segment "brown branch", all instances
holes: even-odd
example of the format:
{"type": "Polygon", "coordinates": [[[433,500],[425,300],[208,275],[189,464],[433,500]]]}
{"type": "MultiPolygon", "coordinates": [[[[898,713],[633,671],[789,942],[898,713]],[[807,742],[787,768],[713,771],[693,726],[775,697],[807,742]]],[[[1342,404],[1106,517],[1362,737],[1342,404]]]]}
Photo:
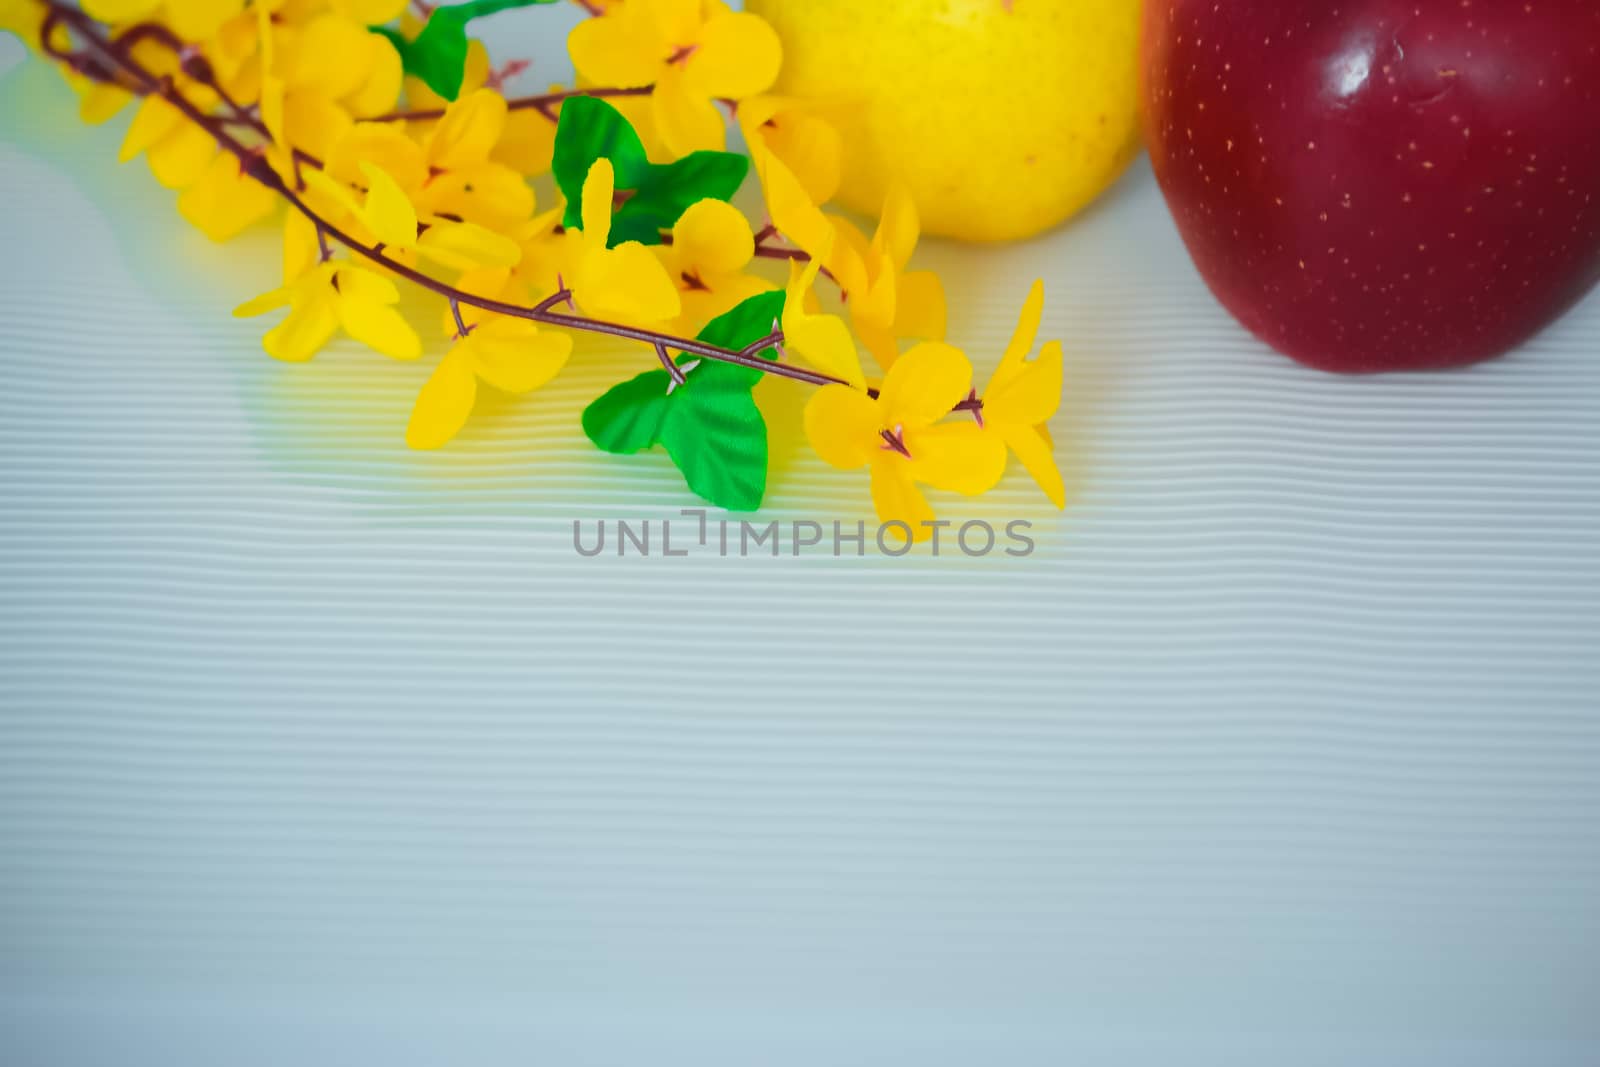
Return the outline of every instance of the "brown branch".
{"type": "MultiPolygon", "coordinates": [[[[101,34],[96,23],[78,9],[55,0],[41,0],[50,9],[42,29],[46,52],[92,77],[120,85],[119,71],[134,79],[139,95],[159,94],[237,159],[242,173],[271,190],[314,224],[324,261],[329,257],[329,240],[448,301],[462,332],[461,305],[553,326],[633,340],[651,347],[660,357],[670,350],[699,356],[816,385],[850,384],[841,378],[759,356],[768,347],[781,351],[783,333],[776,323],[768,334],[737,351],[652,330],[554,311],[562,303],[571,303],[572,292],[566,285],[531,308],[471,294],[384,255],[383,246],[361,243],[319,214],[270,166],[262,150],[242,142],[229,131],[229,116],[209,116],[183,94],[170,77],[159,77],[142,66],[120,42],[111,42],[101,34]],[[102,69],[85,56],[55,49],[49,38],[63,22],[111,65],[102,69]]],[[[204,58],[184,62],[185,74],[215,90],[232,114],[231,124],[243,124],[266,137],[265,125],[222,91],[204,58]]],[[[650,87],[637,89],[577,90],[545,95],[546,102],[581,95],[643,95],[650,87]]],[[[755,254],[769,258],[809,258],[802,250],[761,245],[755,254]]],[[[974,395],[953,409],[979,412],[983,402],[974,395]]],[[[427,113],[397,113],[393,118],[424,117],[427,113]]],[[[296,156],[320,167],[320,161],[297,151],[296,156]]],[[[523,106],[538,107],[538,98],[524,98],[523,106]]],[[[142,32],[138,25],[125,33],[124,40],[142,32]]],[[[763,239],[777,232],[770,226],[762,230],[763,239]]]]}

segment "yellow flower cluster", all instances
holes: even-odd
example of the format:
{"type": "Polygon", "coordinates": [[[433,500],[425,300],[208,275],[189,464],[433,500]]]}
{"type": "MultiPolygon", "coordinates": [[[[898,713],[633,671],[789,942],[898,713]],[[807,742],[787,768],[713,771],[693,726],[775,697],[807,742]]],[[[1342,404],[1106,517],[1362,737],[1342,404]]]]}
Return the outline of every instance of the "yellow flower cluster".
{"type": "Polygon", "coordinates": [[[715,318],[780,284],[754,269],[763,259],[789,262],[781,327],[785,347],[824,380],[806,410],[805,429],[817,453],[836,468],[870,468],[873,500],[881,520],[903,520],[922,535],[931,512],[919,485],[977,494],[996,484],[1011,451],[1059,507],[1064,490],[1043,425],[1055,412],[1061,388],[1061,349],[1054,341],[1029,362],[1043,301],[1035,283],[1014,339],[980,397],[966,355],[944,343],[946,304],[937,276],[909,268],[920,232],[915,207],[903,191],[891,191],[872,236],[823,208],[838,186],[844,148],[832,118],[839,103],[774,96],[783,50],[769,25],[718,0],[617,0],[583,5],[594,11],[567,39],[580,88],[509,101],[480,41],[470,42],[457,97],[445,101],[410,71],[402,51],[423,29],[401,0],[82,0],[81,10],[45,0],[0,0],[0,25],[38,37],[47,14],[55,20],[51,52],[63,53],[97,21],[101,45],[68,72],[88,121],[103,121],[137,100],[119,156],[144,157],[158,181],[177,192],[180,213],[213,240],[229,239],[284,205],[282,285],[237,307],[240,317],[285,312],[262,338],[267,353],[284,361],[306,361],[340,332],[394,359],[418,360],[427,346],[398,309],[397,275],[441,294],[447,349],[416,401],[406,438],[417,449],[443,446],[466,424],[481,384],[509,393],[528,393],[556,375],[572,353],[571,329],[652,337],[660,358],[715,318]],[[589,165],[575,217],[558,198],[542,210],[531,181],[550,171],[562,102],[580,94],[606,97],[632,124],[652,166],[724,147],[729,122],[737,126],[759,176],[771,224],[756,232],[742,213],[720,198],[689,203],[657,244],[615,239],[614,212],[628,195],[610,158],[589,165]],[[840,314],[823,311],[816,284],[824,274],[836,285],[840,314]],[[857,338],[884,373],[868,376],[858,355],[857,338]]]}

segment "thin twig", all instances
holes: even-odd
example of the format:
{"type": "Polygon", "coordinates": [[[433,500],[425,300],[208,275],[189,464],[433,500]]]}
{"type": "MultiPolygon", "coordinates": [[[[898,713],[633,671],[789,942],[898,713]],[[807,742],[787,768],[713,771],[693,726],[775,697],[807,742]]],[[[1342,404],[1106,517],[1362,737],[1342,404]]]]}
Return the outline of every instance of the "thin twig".
{"type": "MultiPolygon", "coordinates": [[[[273,169],[260,149],[244,144],[227,129],[228,120],[207,115],[178,89],[171,77],[158,77],[142,66],[128,50],[102,36],[96,23],[78,9],[55,0],[40,0],[50,10],[42,26],[46,52],[83,72],[86,57],[54,48],[50,36],[64,22],[111,65],[88,74],[116,84],[119,70],[136,81],[140,95],[160,95],[237,159],[242,174],[269,188],[314,225],[324,261],[331,255],[330,240],[390,272],[448,300],[460,329],[467,329],[459,308],[464,305],[497,314],[578,331],[597,333],[640,342],[661,354],[678,351],[816,385],[849,384],[844,379],[779,361],[764,359],[758,354],[769,347],[782,354],[783,333],[776,323],[770,333],[739,350],[628,325],[557,312],[553,309],[564,302],[571,306],[573,293],[566,285],[531,308],[471,294],[383,255],[383,245],[369,246],[349,235],[318,213],[273,169]]],[[[512,102],[512,106],[536,107],[580,95],[633,96],[649,93],[650,87],[566,91],[512,102]]],[[[264,123],[220,92],[235,121],[265,135],[264,123]]],[[[755,253],[766,258],[791,259],[807,258],[802,250],[760,245],[755,253]]],[[[203,69],[197,65],[190,76],[217,89],[208,63],[203,69]]],[[[428,112],[408,112],[383,117],[392,119],[438,117],[428,112]]],[[[973,396],[954,409],[977,411],[983,402],[973,396]]],[[[124,32],[124,41],[141,32],[143,23],[124,32]]],[[[762,229],[763,240],[776,232],[770,226],[762,229]]],[[[320,161],[305,155],[304,159],[320,167],[320,161]]]]}

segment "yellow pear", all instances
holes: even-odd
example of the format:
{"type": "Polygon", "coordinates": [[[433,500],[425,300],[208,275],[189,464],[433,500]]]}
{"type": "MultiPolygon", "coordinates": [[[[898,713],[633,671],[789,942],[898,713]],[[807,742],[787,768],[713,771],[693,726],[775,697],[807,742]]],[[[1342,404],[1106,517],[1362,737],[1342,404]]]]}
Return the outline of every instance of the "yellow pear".
{"type": "Polygon", "coordinates": [[[784,61],[777,92],[836,102],[844,122],[845,162],[839,198],[847,207],[876,214],[890,182],[899,177],[910,189],[926,232],[977,241],[997,241],[1029,237],[1073,215],[1111,184],[1137,152],[1139,123],[1138,57],[1141,0],[747,0],[745,8],[769,20],[783,41],[784,61]]]}

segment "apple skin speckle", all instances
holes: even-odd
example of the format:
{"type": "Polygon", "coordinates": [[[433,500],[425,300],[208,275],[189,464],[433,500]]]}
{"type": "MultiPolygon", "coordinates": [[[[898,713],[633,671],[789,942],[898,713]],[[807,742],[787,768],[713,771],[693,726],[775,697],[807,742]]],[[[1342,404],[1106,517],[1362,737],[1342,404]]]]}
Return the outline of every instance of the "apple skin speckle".
{"type": "Polygon", "coordinates": [[[1470,363],[1505,353],[1554,320],[1600,281],[1600,1],[1528,0],[1468,4],[1452,0],[1147,0],[1143,63],[1147,134],[1156,175],[1191,256],[1216,297],[1251,331],[1295,360],[1330,371],[1353,373],[1439,368],[1470,363]]]}

